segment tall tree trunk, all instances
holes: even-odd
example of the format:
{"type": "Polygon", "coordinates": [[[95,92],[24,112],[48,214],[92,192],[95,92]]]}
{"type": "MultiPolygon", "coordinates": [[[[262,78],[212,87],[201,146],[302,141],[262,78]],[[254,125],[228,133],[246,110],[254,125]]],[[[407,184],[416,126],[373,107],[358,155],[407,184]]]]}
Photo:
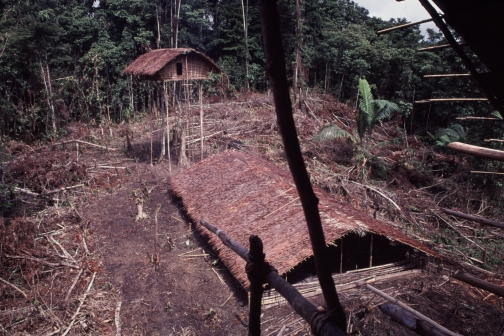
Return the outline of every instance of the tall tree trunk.
{"type": "Polygon", "coordinates": [[[55,135],[57,131],[56,122],[55,110],[54,105],[52,101],[52,89],[50,76],[49,69],[47,63],[46,64],[46,70],[44,70],[44,65],[43,67],[42,62],[40,62],[41,71],[41,75],[43,79],[46,92],[46,100],[49,108],[51,112],[50,113],[50,118],[47,118],[47,123],[49,123],[49,119],[52,119],[51,120],[52,131],[55,135]]]}
{"type": "Polygon", "coordinates": [[[298,76],[300,75],[301,67],[301,17],[300,0],[296,0],[296,14],[297,18],[296,27],[296,62],[293,81],[294,92],[297,94],[299,90],[298,89],[298,76]]]}
{"type": "Polygon", "coordinates": [[[242,10],[243,21],[243,25],[245,41],[245,68],[246,72],[245,83],[245,88],[248,93],[249,90],[249,59],[248,38],[248,0],[247,1],[246,6],[245,8],[244,0],[241,0],[242,10]]]}
{"type": "Polygon", "coordinates": [[[176,7],[176,11],[177,13],[175,17],[175,29],[174,44],[174,48],[177,48],[178,46],[178,36],[179,24],[180,16],[181,0],[178,0],[178,4],[177,5],[177,0],[175,0],[176,7]]]}
{"type": "Polygon", "coordinates": [[[156,12],[157,30],[157,49],[161,48],[160,47],[161,34],[160,33],[160,21],[159,16],[158,7],[156,4],[156,12]]]}

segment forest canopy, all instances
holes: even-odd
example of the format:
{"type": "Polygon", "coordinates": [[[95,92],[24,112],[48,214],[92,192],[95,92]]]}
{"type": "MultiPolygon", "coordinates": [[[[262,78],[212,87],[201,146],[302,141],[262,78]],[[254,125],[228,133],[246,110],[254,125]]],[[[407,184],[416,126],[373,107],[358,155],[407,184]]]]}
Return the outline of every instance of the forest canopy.
{"type": "MultiPolygon", "coordinates": [[[[232,96],[246,90],[264,92],[268,89],[257,0],[196,1],[192,0],[85,0],[57,0],[25,1],[5,0],[1,2],[0,37],[0,136],[31,141],[43,137],[55,138],[64,124],[73,121],[102,123],[107,121],[120,122],[149,111],[160,102],[161,85],[122,75],[121,71],[139,55],[158,48],[187,47],[203,52],[215,60],[225,74],[224,78],[216,78],[206,88],[206,95],[232,96]]],[[[456,116],[491,113],[490,106],[486,102],[440,104],[420,106],[413,112],[413,101],[441,97],[481,97],[480,91],[470,79],[451,78],[433,79],[422,78],[426,74],[467,72],[453,50],[446,49],[435,52],[416,52],[420,48],[445,43],[442,34],[429,30],[424,37],[417,26],[377,36],[376,30],[407,22],[400,18],[387,21],[370,16],[366,9],[349,0],[304,1],[280,0],[279,5],[290,81],[296,90],[301,88],[332,95],[341,101],[351,104],[356,100],[359,78],[367,78],[376,98],[389,100],[399,104],[406,119],[415,112],[415,125],[425,125],[415,129],[411,121],[410,132],[421,132],[449,126],[456,116]]]]}

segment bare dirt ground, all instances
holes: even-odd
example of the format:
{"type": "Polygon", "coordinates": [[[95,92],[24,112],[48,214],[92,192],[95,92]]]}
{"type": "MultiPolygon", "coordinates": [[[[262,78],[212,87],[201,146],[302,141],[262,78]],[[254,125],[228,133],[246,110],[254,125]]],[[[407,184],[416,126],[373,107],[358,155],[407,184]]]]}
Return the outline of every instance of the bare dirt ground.
{"type": "MultiPolygon", "coordinates": [[[[115,335],[119,327],[125,335],[245,335],[247,322],[247,296],[192,228],[168,192],[169,174],[166,158],[158,164],[160,132],[154,133],[153,166],[150,165],[150,133],[160,127],[157,118],[141,118],[129,125],[114,126],[110,129],[79,124],[69,125],[66,140],[78,139],[101,146],[70,142],[56,145],[9,143],[9,175],[16,184],[14,209],[8,217],[1,218],[0,233],[0,325],[0,335],[115,335]],[[159,257],[155,245],[155,217],[157,205],[159,257]],[[125,131],[131,133],[132,151],[126,151],[125,131]],[[139,202],[147,218],[137,219],[139,202]]],[[[338,198],[391,224],[423,242],[453,262],[449,267],[461,269],[503,286],[504,231],[447,217],[438,210],[441,206],[502,220],[502,209],[494,207],[503,196],[493,189],[480,191],[477,186],[466,185],[469,168],[459,157],[426,146],[412,135],[405,148],[404,137],[394,120],[377,129],[371,142],[373,157],[366,158],[350,143],[338,140],[320,144],[310,140],[325,124],[334,123],[349,131],[355,128],[352,111],[344,105],[323,96],[305,100],[308,108],[295,114],[307,166],[313,181],[338,198]]],[[[504,300],[447,277],[438,263],[416,277],[375,284],[380,288],[462,335],[503,335],[504,300]]],[[[205,106],[205,146],[205,157],[226,150],[248,150],[284,166],[285,161],[270,98],[262,95],[249,95],[238,101],[205,106]]],[[[377,307],[383,301],[363,288],[340,293],[349,317],[349,329],[356,335],[410,335],[414,334],[385,316],[377,307]]],[[[284,326],[283,335],[310,335],[308,328],[288,306],[267,309],[263,316],[263,335],[278,335],[284,326]]],[[[197,110],[190,130],[188,155],[191,162],[199,161],[197,110]]],[[[172,163],[173,173],[178,170],[175,158],[172,163]]],[[[318,297],[314,303],[323,304],[318,297]]]]}

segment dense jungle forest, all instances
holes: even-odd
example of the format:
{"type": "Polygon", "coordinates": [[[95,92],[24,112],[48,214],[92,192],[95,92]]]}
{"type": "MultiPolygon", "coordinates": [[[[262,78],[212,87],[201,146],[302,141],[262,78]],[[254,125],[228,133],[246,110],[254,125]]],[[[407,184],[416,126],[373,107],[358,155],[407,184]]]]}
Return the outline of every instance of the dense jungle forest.
{"type": "MultiPolygon", "coordinates": [[[[248,90],[263,92],[268,90],[258,10],[256,0],[228,1],[176,1],[105,0],[87,1],[17,1],[5,0],[1,2],[0,39],[0,136],[31,141],[42,138],[55,138],[66,123],[74,121],[102,123],[126,121],[150,110],[158,102],[160,85],[121,75],[121,71],[138,56],[157,48],[189,47],[209,55],[223,69],[224,75],[206,84],[205,95],[231,97],[248,90]]],[[[419,134],[434,133],[440,127],[448,127],[458,115],[487,115],[492,111],[488,103],[454,103],[413,105],[414,100],[442,97],[481,97],[479,90],[469,78],[448,78],[436,79],[422,78],[426,74],[463,73],[465,68],[451,49],[417,53],[417,49],[444,43],[442,34],[429,30],[425,37],[416,26],[377,36],[374,32],[407,21],[399,18],[388,21],[369,17],[368,11],[349,0],[305,1],[280,0],[279,5],[282,18],[284,46],[293,89],[330,94],[340,101],[355,105],[359,78],[366,78],[377,97],[399,103],[409,132],[419,134]]],[[[478,141],[478,126],[470,125],[474,131],[467,134],[472,142],[478,141]]],[[[500,128],[492,128],[494,133],[485,135],[495,137],[503,133],[500,128]]]]}

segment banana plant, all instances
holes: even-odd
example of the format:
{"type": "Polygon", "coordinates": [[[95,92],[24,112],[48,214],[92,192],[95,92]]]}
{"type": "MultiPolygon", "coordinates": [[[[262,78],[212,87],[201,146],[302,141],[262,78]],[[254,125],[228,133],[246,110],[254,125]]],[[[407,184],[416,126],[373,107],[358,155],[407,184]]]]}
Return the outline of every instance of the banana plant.
{"type": "Polygon", "coordinates": [[[371,135],[373,129],[379,121],[390,117],[395,113],[401,111],[397,104],[384,100],[375,100],[372,95],[370,86],[365,79],[359,79],[359,87],[360,95],[359,110],[356,117],[358,134],[360,139],[360,143],[362,144],[366,131],[371,135]]]}

